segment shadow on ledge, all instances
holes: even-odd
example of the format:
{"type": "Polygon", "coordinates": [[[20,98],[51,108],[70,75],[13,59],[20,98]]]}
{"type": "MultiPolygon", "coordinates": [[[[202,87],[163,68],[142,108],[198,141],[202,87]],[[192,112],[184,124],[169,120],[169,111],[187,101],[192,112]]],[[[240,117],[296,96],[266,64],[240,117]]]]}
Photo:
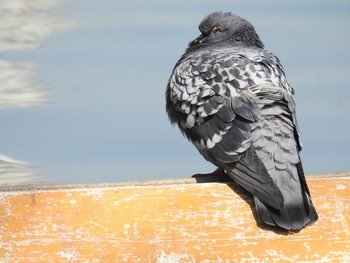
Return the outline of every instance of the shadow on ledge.
{"type": "Polygon", "coordinates": [[[252,195],[242,187],[235,182],[230,176],[225,173],[221,173],[220,175],[214,175],[200,176],[198,177],[194,176],[195,179],[197,183],[224,183],[228,185],[232,190],[235,193],[239,196],[249,205],[252,212],[254,216],[257,226],[262,229],[265,230],[274,232],[274,233],[286,236],[300,231],[288,231],[284,229],[278,227],[272,226],[267,225],[261,222],[256,210],[255,205],[255,203],[252,195]]]}

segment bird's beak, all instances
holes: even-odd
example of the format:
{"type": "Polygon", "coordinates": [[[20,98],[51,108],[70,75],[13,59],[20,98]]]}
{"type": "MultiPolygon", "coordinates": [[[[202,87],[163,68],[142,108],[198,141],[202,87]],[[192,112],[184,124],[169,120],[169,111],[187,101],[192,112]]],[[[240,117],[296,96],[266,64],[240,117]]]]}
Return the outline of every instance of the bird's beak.
{"type": "Polygon", "coordinates": [[[204,41],[205,36],[202,34],[199,36],[190,43],[190,46],[194,46],[198,44],[202,43],[203,39],[204,41]]]}

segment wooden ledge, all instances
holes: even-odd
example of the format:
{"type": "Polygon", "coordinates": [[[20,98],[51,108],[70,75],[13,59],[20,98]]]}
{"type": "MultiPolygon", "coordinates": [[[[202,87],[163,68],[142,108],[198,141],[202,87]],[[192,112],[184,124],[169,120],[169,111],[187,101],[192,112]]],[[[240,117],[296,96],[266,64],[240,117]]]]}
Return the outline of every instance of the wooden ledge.
{"type": "Polygon", "coordinates": [[[308,175],[307,179],[314,202],[320,217],[319,221],[312,226],[293,234],[284,232],[271,228],[262,228],[257,224],[254,216],[255,210],[251,196],[227,178],[208,178],[197,181],[193,178],[125,183],[15,186],[0,187],[0,262],[187,262],[346,262],[350,262],[350,172],[332,174],[308,175]]]}

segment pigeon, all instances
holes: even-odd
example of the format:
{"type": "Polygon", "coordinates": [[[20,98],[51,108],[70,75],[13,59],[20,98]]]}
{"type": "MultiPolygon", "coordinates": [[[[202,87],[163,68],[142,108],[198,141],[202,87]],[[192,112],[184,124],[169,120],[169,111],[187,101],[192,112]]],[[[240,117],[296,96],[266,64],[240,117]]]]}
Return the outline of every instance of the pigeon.
{"type": "Polygon", "coordinates": [[[302,146],[296,118],[295,103],[293,99],[294,90],[287,80],[284,69],[276,56],[264,49],[264,45],[251,23],[241,17],[228,12],[214,12],[205,17],[199,25],[200,35],[188,44],[187,48],[173,69],[166,88],[166,111],[172,124],[177,124],[180,130],[206,160],[218,167],[217,171],[227,173],[234,181],[253,195],[258,218],[263,224],[290,231],[299,231],[306,226],[312,225],[318,218],[305,177],[299,153],[302,146]]]}

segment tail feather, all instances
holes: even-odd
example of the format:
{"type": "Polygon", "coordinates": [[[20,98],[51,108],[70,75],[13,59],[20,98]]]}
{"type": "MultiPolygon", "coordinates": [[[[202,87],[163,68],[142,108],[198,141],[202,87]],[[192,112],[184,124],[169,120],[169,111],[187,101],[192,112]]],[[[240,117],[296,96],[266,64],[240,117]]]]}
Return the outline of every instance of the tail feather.
{"type": "Polygon", "coordinates": [[[256,197],[254,197],[256,207],[258,215],[261,221],[266,224],[283,228],[283,229],[296,231],[301,229],[306,226],[311,225],[318,220],[318,216],[310,196],[304,175],[301,169],[294,167],[294,171],[298,173],[297,177],[292,176],[286,171],[280,172],[278,178],[274,178],[284,198],[284,204],[282,208],[276,209],[262,202],[256,197]]]}
{"type": "Polygon", "coordinates": [[[259,158],[254,148],[250,147],[247,151],[243,153],[237,163],[222,164],[222,168],[228,173],[230,177],[254,196],[255,203],[257,212],[259,217],[262,222],[268,225],[277,226],[287,230],[299,230],[306,226],[313,224],[319,218],[313,205],[302,167],[301,162],[296,164],[288,163],[282,164],[280,168],[270,159],[266,159],[264,164],[259,158]],[[267,170],[265,165],[270,168],[267,170]]]}
{"type": "Polygon", "coordinates": [[[277,210],[269,206],[264,204],[258,199],[254,197],[256,207],[260,220],[264,223],[268,225],[277,226],[282,228],[288,230],[296,231],[301,229],[306,226],[309,226],[316,222],[318,218],[316,211],[311,202],[305,206],[303,204],[299,206],[298,205],[292,206],[286,206],[279,210],[277,210]]]}

